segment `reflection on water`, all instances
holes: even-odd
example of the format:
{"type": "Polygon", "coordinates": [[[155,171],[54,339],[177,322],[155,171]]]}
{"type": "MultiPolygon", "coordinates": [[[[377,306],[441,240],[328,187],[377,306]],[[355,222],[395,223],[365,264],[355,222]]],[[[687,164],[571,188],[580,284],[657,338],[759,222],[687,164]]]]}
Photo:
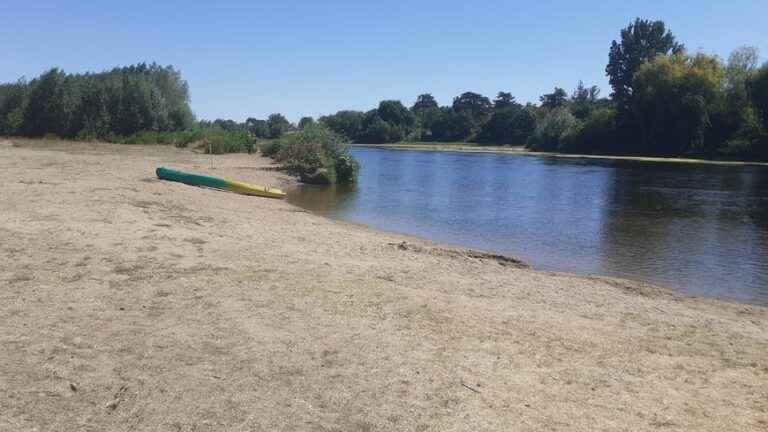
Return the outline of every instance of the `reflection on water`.
{"type": "Polygon", "coordinates": [[[509,155],[406,151],[354,147],[353,151],[363,168],[357,185],[329,187],[303,186],[289,194],[290,202],[329,216],[438,241],[495,251],[520,257],[538,269],[618,276],[653,282],[692,294],[768,304],[768,169],[760,167],[732,167],[620,161],[578,160],[509,155]]]}

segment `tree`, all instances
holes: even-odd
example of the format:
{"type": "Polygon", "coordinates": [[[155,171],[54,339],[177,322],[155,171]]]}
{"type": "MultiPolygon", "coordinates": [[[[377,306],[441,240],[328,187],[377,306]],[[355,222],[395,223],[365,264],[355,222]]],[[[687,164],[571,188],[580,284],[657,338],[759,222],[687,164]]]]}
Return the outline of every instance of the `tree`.
{"type": "Polygon", "coordinates": [[[297,127],[301,130],[305,129],[306,127],[314,124],[315,120],[311,117],[307,116],[308,117],[302,117],[299,122],[297,127]]]}
{"type": "Polygon", "coordinates": [[[454,99],[452,107],[454,112],[463,124],[462,126],[468,126],[470,133],[464,139],[477,132],[480,128],[489,118],[492,113],[493,106],[488,98],[479,94],[471,92],[466,92],[454,99]]]}
{"type": "Polygon", "coordinates": [[[560,145],[559,150],[565,152],[590,154],[591,153],[601,153],[616,154],[617,131],[616,126],[616,111],[612,108],[597,108],[589,113],[583,122],[572,128],[570,133],[565,134],[560,145]]]}
{"type": "Polygon", "coordinates": [[[345,137],[351,141],[358,142],[363,129],[363,124],[364,112],[345,110],[332,115],[319,117],[319,122],[323,124],[336,133],[345,137]]]}
{"type": "Polygon", "coordinates": [[[525,145],[529,137],[535,128],[535,119],[530,109],[512,105],[508,108],[495,111],[488,122],[484,124],[477,137],[477,142],[484,144],[494,144],[525,145]]]}
{"type": "Polygon", "coordinates": [[[255,137],[258,138],[268,138],[270,134],[270,130],[267,121],[253,118],[247,118],[245,124],[246,129],[255,137]]]}
{"type": "Polygon", "coordinates": [[[548,109],[552,109],[564,106],[567,100],[567,94],[565,90],[559,87],[555,87],[553,93],[545,94],[540,97],[541,106],[548,109]]]}
{"type": "Polygon", "coordinates": [[[441,107],[435,117],[431,130],[431,138],[436,141],[443,141],[448,142],[463,141],[469,138],[473,132],[473,119],[465,112],[457,112],[453,107],[441,107]]]}
{"type": "Polygon", "coordinates": [[[281,114],[275,113],[269,116],[267,121],[267,125],[269,129],[269,138],[273,138],[272,139],[281,137],[284,133],[290,130],[291,126],[290,122],[281,114]]]}
{"type": "Polygon", "coordinates": [[[764,127],[768,129],[768,63],[765,63],[751,78],[749,84],[750,93],[752,102],[761,113],[764,127]]]}
{"type": "Polygon", "coordinates": [[[609,61],[606,67],[606,72],[613,90],[612,97],[615,103],[619,117],[625,116],[631,109],[632,99],[634,92],[634,75],[644,63],[654,59],[659,53],[664,55],[682,51],[684,47],[676,42],[674,35],[667,30],[664,21],[651,21],[638,18],[621,31],[621,40],[612,42],[609,53],[609,61]]]}
{"type": "Polygon", "coordinates": [[[24,117],[29,98],[29,87],[25,79],[21,78],[15,83],[0,85],[0,135],[19,135],[23,133],[24,117]]]}
{"type": "Polygon", "coordinates": [[[564,107],[552,108],[537,125],[527,144],[531,149],[539,151],[555,151],[560,150],[562,145],[566,141],[569,134],[573,134],[579,124],[577,119],[564,107]]]}
{"type": "Polygon", "coordinates": [[[515,106],[519,106],[514,97],[511,93],[507,92],[498,92],[497,96],[493,102],[494,106],[494,110],[497,111],[509,108],[515,106]]]}
{"type": "Polygon", "coordinates": [[[415,118],[412,112],[410,112],[399,100],[385,100],[380,102],[377,112],[380,118],[391,125],[402,129],[406,135],[412,128],[415,123],[415,118]]]}
{"type": "Polygon", "coordinates": [[[572,95],[570,101],[570,108],[575,117],[581,120],[585,119],[598,105],[600,90],[597,86],[586,87],[582,81],[579,81],[579,83],[572,95]]]}
{"type": "Polygon", "coordinates": [[[432,141],[432,127],[437,118],[440,114],[440,110],[437,102],[431,94],[426,93],[418,96],[416,101],[410,110],[415,115],[417,133],[418,139],[422,141],[432,141]]]}
{"type": "Polygon", "coordinates": [[[365,113],[360,140],[365,143],[374,144],[391,143],[401,141],[405,136],[402,128],[393,123],[385,121],[380,114],[378,108],[365,113]]]}
{"type": "Polygon", "coordinates": [[[720,95],[724,79],[723,67],[717,58],[699,54],[690,57],[683,52],[670,55],[661,55],[640,67],[634,79],[634,90],[632,112],[637,121],[637,125],[641,146],[638,150],[643,154],[674,155],[705,151],[705,136],[710,124],[710,117],[716,106],[717,99],[720,95]]]}
{"type": "Polygon", "coordinates": [[[430,93],[426,93],[418,96],[416,101],[411,108],[411,110],[417,117],[424,113],[438,108],[438,104],[434,97],[430,93]]]}

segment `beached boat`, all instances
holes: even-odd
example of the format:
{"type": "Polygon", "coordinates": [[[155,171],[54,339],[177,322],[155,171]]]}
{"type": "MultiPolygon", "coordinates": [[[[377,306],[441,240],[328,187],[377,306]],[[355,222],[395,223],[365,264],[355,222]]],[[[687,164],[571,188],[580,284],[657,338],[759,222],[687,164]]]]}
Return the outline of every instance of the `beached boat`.
{"type": "Polygon", "coordinates": [[[283,198],[287,195],[279,189],[255,185],[216,177],[187,173],[180,171],[161,167],[156,169],[156,174],[160,179],[178,182],[189,185],[207,187],[216,189],[225,190],[241,194],[273,198],[283,198]]]}

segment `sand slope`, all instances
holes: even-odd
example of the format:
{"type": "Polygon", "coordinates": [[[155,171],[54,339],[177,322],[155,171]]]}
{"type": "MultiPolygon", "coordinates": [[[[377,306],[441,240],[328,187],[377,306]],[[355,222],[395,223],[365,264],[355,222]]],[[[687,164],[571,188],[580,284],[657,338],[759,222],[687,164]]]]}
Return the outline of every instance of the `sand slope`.
{"type": "Polygon", "coordinates": [[[237,431],[260,430],[361,431],[580,430],[748,431],[768,429],[768,310],[762,307],[676,297],[661,289],[630,282],[538,272],[498,259],[315,216],[281,201],[243,196],[160,181],[153,176],[155,167],[162,165],[280,187],[289,186],[291,179],[270,169],[269,159],[237,154],[212,158],[173,148],[6,140],[0,145],[0,430],[237,431]]]}

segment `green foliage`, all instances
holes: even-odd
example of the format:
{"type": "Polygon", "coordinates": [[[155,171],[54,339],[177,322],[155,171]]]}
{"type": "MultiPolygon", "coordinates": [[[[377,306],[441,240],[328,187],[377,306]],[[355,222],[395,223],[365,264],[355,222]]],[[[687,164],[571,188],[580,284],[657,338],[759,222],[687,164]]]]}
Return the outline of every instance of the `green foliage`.
{"type": "Polygon", "coordinates": [[[403,106],[400,101],[390,100],[380,101],[379,107],[364,114],[361,123],[361,128],[354,141],[374,144],[389,143],[401,141],[414,132],[414,128],[416,124],[416,118],[413,113],[403,106]]]}
{"type": "Polygon", "coordinates": [[[373,110],[366,113],[363,123],[363,130],[358,137],[358,141],[373,144],[378,144],[398,142],[404,139],[406,135],[401,127],[385,121],[379,114],[378,110],[373,110]]]}
{"type": "Polygon", "coordinates": [[[751,100],[755,107],[759,110],[762,115],[763,126],[768,129],[768,63],[760,68],[749,80],[749,88],[751,96],[751,100]]]}
{"type": "Polygon", "coordinates": [[[245,127],[252,136],[256,138],[268,138],[270,134],[270,130],[267,121],[263,120],[259,120],[254,118],[248,118],[245,123],[245,127]]]}
{"type": "Polygon", "coordinates": [[[494,144],[525,145],[528,139],[534,130],[536,125],[536,120],[530,108],[524,108],[517,103],[508,105],[503,109],[496,109],[494,113],[488,122],[484,124],[477,137],[478,143],[485,144],[494,144]]]}
{"type": "Polygon", "coordinates": [[[572,95],[570,101],[570,107],[571,111],[576,118],[583,120],[589,116],[594,110],[599,108],[607,103],[599,99],[600,89],[596,86],[586,87],[582,81],[579,81],[579,83],[572,95]]]}
{"type": "Polygon", "coordinates": [[[411,108],[411,110],[418,119],[423,113],[439,108],[438,104],[434,97],[431,94],[427,93],[418,96],[416,101],[411,108]]]}
{"type": "Polygon", "coordinates": [[[247,131],[210,131],[204,134],[203,140],[201,146],[206,153],[218,154],[235,153],[241,153],[245,152],[252,153],[254,148],[253,142],[247,131]]]}
{"type": "Polygon", "coordinates": [[[297,127],[301,130],[305,129],[306,127],[315,123],[315,121],[312,117],[306,116],[308,117],[302,117],[299,122],[297,127]]]}
{"type": "Polygon", "coordinates": [[[4,84],[0,85],[0,135],[21,135],[23,131],[24,117],[24,113],[26,112],[29,99],[29,86],[23,78],[15,83],[4,84]]]}
{"type": "Polygon", "coordinates": [[[66,74],[55,67],[29,82],[24,81],[0,86],[0,94],[4,94],[0,101],[0,133],[40,136],[50,133],[66,138],[97,138],[106,139],[116,136],[126,136],[141,131],[172,131],[190,128],[194,120],[189,104],[188,86],[179,73],[170,66],[162,67],[154,63],[149,65],[143,63],[94,74],[66,74]]]}
{"type": "Polygon", "coordinates": [[[355,181],[360,166],[349,153],[343,138],[321,124],[311,124],[302,130],[285,136],[262,148],[262,153],[278,161],[288,170],[303,177],[317,173],[319,170],[323,170],[325,179],[331,183],[347,183],[355,181]]]}
{"type": "Polygon", "coordinates": [[[634,77],[639,68],[645,63],[652,60],[658,55],[665,55],[683,50],[683,46],[677,42],[673,34],[667,30],[664,22],[644,20],[638,18],[621,31],[621,40],[612,42],[609,53],[609,61],[606,67],[606,73],[609,77],[609,82],[613,90],[612,96],[615,103],[619,116],[624,116],[631,110],[634,91],[634,77]]]}
{"type": "Polygon", "coordinates": [[[573,153],[601,153],[616,154],[620,152],[617,146],[618,134],[617,136],[616,114],[615,110],[611,108],[600,108],[590,112],[583,122],[578,121],[569,128],[562,138],[558,151],[573,153]]]}
{"type": "Polygon", "coordinates": [[[567,94],[565,90],[559,87],[555,87],[553,93],[545,94],[540,97],[541,107],[548,109],[553,109],[558,108],[564,106],[567,100],[567,94]]]}
{"type": "Polygon", "coordinates": [[[254,148],[254,141],[246,130],[235,130],[229,131],[213,125],[204,125],[206,126],[183,131],[160,132],[156,131],[143,131],[124,137],[113,137],[110,141],[125,144],[159,144],[172,145],[183,148],[193,144],[206,153],[220,154],[231,153],[252,152],[254,148]]]}
{"type": "Polygon", "coordinates": [[[496,112],[510,108],[514,106],[519,105],[516,101],[514,96],[508,92],[498,92],[496,99],[495,98],[493,102],[493,106],[494,112],[496,112]]]}
{"type": "Polygon", "coordinates": [[[430,141],[444,141],[448,142],[465,141],[472,135],[474,124],[471,117],[465,112],[457,112],[451,107],[441,107],[434,119],[431,128],[430,141]]]}
{"type": "Polygon", "coordinates": [[[202,140],[204,135],[199,129],[195,131],[161,132],[153,131],[144,131],[122,138],[116,138],[111,141],[125,144],[160,144],[173,145],[177,147],[186,147],[190,144],[202,140]]]}
{"type": "Polygon", "coordinates": [[[717,107],[724,78],[723,67],[717,58],[699,54],[692,57],[682,52],[670,55],[659,55],[653,60],[641,66],[635,76],[632,112],[637,121],[640,134],[640,150],[643,154],[664,155],[678,155],[704,150],[706,129],[710,126],[710,115],[717,107]]]}
{"type": "Polygon", "coordinates": [[[320,117],[319,122],[327,127],[335,133],[344,137],[350,141],[358,142],[363,129],[363,122],[365,115],[363,112],[347,110],[337,112],[336,114],[320,117]]]}
{"type": "Polygon", "coordinates": [[[537,151],[559,151],[563,145],[571,135],[575,134],[580,126],[578,120],[571,114],[567,108],[561,107],[550,110],[538,124],[528,141],[528,147],[537,151]]]}
{"type": "Polygon", "coordinates": [[[454,112],[459,115],[455,119],[465,123],[469,128],[469,133],[465,139],[478,132],[482,126],[491,117],[493,110],[493,106],[488,98],[479,94],[471,92],[466,92],[454,99],[452,107],[454,112]]]}
{"type": "Polygon", "coordinates": [[[290,130],[291,126],[290,122],[281,114],[276,113],[270,115],[267,121],[267,125],[269,130],[269,135],[268,137],[273,139],[280,138],[284,134],[290,130]]]}

